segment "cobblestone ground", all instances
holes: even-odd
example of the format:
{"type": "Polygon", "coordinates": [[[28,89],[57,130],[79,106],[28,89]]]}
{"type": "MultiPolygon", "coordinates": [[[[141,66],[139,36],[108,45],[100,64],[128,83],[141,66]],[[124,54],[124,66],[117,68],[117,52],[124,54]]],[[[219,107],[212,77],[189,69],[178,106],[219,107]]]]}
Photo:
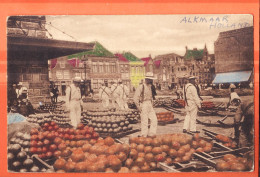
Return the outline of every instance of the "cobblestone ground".
{"type": "MultiPolygon", "coordinates": [[[[181,133],[182,129],[185,115],[185,111],[184,109],[180,109],[182,113],[178,114],[174,113],[174,119],[178,118],[179,120],[178,122],[171,124],[162,125],[158,125],[157,134],[162,134],[181,133]]],[[[204,136],[204,133],[202,129],[205,129],[218,133],[231,137],[232,137],[234,136],[234,132],[233,128],[212,127],[210,127],[200,124],[197,123],[197,130],[200,131],[200,136],[204,136]]],[[[223,117],[217,116],[198,116],[197,119],[203,122],[217,122],[217,120],[219,120],[223,119],[223,117]]],[[[94,108],[100,108],[101,104],[101,103],[97,102],[93,103],[94,102],[88,102],[84,103],[84,110],[94,108]]],[[[217,98],[205,97],[204,101],[212,101],[215,103],[221,102],[226,103],[228,102],[228,98],[217,98]]],[[[129,137],[132,136],[137,136],[141,133],[140,132],[136,132],[136,133],[131,134],[124,137],[120,139],[120,140],[124,142],[128,142],[129,137]]],[[[234,117],[230,116],[225,120],[225,123],[231,123],[233,122],[233,118],[234,117]]],[[[157,112],[166,112],[167,110],[163,108],[155,108],[156,113],[157,112]]],[[[241,97],[243,102],[243,100],[253,99],[253,96],[243,96],[245,97],[241,97]]],[[[140,123],[133,124],[134,129],[135,128],[140,128],[140,123]]]]}

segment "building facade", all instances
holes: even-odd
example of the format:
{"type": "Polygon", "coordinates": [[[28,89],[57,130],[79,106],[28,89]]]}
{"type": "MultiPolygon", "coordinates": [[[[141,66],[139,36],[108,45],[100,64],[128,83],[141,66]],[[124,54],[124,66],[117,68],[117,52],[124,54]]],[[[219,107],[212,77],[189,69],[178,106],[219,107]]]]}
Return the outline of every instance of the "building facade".
{"type": "Polygon", "coordinates": [[[229,72],[242,71],[251,70],[252,72],[254,65],[254,54],[253,27],[248,27],[244,28],[233,30],[223,32],[219,33],[219,35],[217,39],[214,44],[214,49],[216,64],[215,62],[216,73],[222,73],[229,72]]]}
{"type": "Polygon", "coordinates": [[[154,74],[156,78],[155,82],[157,86],[158,86],[162,89],[171,89],[179,85],[179,86],[183,84],[183,78],[187,72],[187,66],[185,66],[183,57],[179,55],[174,53],[170,53],[170,54],[161,55],[157,56],[153,59],[154,73],[154,74]]]}
{"type": "Polygon", "coordinates": [[[50,95],[49,85],[48,70],[48,59],[62,56],[89,50],[93,48],[93,44],[65,41],[50,39],[46,36],[47,31],[45,27],[46,21],[45,16],[10,16],[7,21],[7,64],[8,86],[9,86],[15,83],[22,82],[24,86],[28,88],[28,97],[32,103],[37,103],[40,101],[44,101],[46,97],[50,95]]]}
{"type": "Polygon", "coordinates": [[[88,94],[92,88],[93,92],[98,92],[98,90],[102,85],[102,84],[106,82],[110,85],[112,81],[116,81],[116,82],[120,79],[125,79],[130,76],[124,73],[129,73],[129,68],[128,64],[124,63],[120,63],[117,57],[107,50],[99,43],[96,41],[93,50],[88,51],[49,60],[50,67],[49,73],[49,77],[51,81],[58,85],[58,88],[62,90],[62,95],[65,95],[66,86],[68,86],[71,82],[74,77],[80,77],[83,81],[82,86],[83,93],[88,94]],[[123,67],[123,70],[120,70],[120,67],[123,67]]]}
{"type": "Polygon", "coordinates": [[[186,66],[188,67],[187,71],[187,75],[190,76],[196,76],[198,79],[199,83],[203,85],[207,85],[211,84],[213,79],[215,75],[215,61],[214,54],[209,54],[207,49],[206,45],[205,45],[204,49],[200,49],[194,48],[193,50],[189,50],[186,46],[186,52],[184,56],[184,61],[186,66]]]}

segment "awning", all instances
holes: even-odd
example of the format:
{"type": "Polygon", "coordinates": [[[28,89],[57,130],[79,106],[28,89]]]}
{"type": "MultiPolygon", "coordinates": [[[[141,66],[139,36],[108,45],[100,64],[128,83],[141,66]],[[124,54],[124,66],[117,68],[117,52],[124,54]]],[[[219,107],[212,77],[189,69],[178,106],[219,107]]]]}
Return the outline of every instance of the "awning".
{"type": "Polygon", "coordinates": [[[248,81],[251,75],[252,71],[239,71],[237,72],[221,73],[216,74],[216,76],[213,81],[212,83],[214,84],[225,83],[237,83],[244,82],[248,81]]]}

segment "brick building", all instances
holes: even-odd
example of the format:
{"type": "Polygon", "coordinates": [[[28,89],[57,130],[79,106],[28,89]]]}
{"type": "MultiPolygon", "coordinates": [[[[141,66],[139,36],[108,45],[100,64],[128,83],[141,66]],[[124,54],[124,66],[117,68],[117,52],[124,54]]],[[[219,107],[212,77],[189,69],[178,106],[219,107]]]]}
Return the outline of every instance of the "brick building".
{"type": "Polygon", "coordinates": [[[49,75],[50,81],[54,82],[62,92],[63,96],[65,94],[66,86],[70,84],[73,78],[77,76],[82,78],[81,79],[86,83],[81,86],[83,91],[87,94],[92,88],[94,92],[98,92],[98,90],[104,82],[108,82],[110,84],[112,80],[117,82],[119,79],[123,79],[124,73],[129,73],[129,69],[128,64],[124,63],[120,63],[117,57],[106,49],[98,42],[94,42],[93,50],[91,50],[62,57],[60,57],[49,60],[49,75]],[[119,66],[125,67],[122,73],[119,66]]]}
{"type": "Polygon", "coordinates": [[[212,81],[215,75],[215,61],[214,54],[209,54],[207,49],[206,44],[204,48],[205,49],[199,49],[195,48],[191,50],[189,50],[186,46],[186,52],[184,56],[184,59],[185,65],[188,67],[187,72],[188,70],[187,75],[192,76],[196,76],[198,79],[200,84],[205,85],[210,84],[212,81]]]}
{"type": "Polygon", "coordinates": [[[49,96],[49,88],[48,65],[48,59],[72,54],[93,49],[93,44],[66,41],[50,39],[46,36],[47,31],[45,27],[46,23],[46,19],[45,16],[10,16],[7,21],[7,64],[8,86],[14,83],[23,82],[23,85],[27,87],[30,101],[34,103],[37,103],[44,100],[46,96],[49,96]]]}
{"type": "Polygon", "coordinates": [[[214,49],[216,64],[215,62],[216,73],[230,72],[248,70],[252,70],[254,65],[254,61],[253,34],[253,27],[245,27],[247,28],[243,28],[219,33],[218,39],[215,41],[214,45],[214,49]]]}
{"type": "Polygon", "coordinates": [[[239,83],[244,82],[244,83],[253,79],[251,75],[254,65],[254,50],[253,27],[248,27],[239,29],[227,31],[219,33],[218,39],[216,40],[214,44],[215,58],[216,78],[214,79],[214,83],[239,83]],[[237,76],[237,79],[230,79],[235,77],[232,76],[237,76]]]}
{"type": "Polygon", "coordinates": [[[158,85],[160,85],[161,89],[168,89],[168,87],[172,88],[178,85],[182,85],[183,83],[183,79],[182,79],[187,72],[187,66],[185,66],[184,59],[179,55],[174,53],[170,53],[170,54],[159,55],[157,56],[153,59],[154,69],[154,74],[156,78],[155,83],[158,85]]]}

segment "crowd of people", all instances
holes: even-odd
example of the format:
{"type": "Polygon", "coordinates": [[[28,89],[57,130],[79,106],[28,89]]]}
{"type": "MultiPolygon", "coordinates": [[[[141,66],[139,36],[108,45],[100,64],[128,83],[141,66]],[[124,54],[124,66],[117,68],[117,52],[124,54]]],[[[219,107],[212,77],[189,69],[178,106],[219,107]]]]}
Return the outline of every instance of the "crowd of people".
{"type": "MultiPolygon", "coordinates": [[[[140,83],[138,87],[136,88],[133,99],[135,104],[141,115],[141,131],[140,136],[155,136],[157,132],[157,127],[158,123],[155,111],[153,107],[153,101],[155,100],[156,88],[153,83],[154,78],[152,73],[147,73],[144,79],[140,83]],[[148,124],[150,118],[150,129],[148,124]]],[[[234,132],[237,143],[240,147],[252,145],[253,144],[254,116],[254,102],[242,102],[240,97],[235,91],[236,87],[234,84],[230,84],[230,97],[227,104],[227,108],[233,105],[238,108],[234,119],[234,132]]],[[[183,99],[185,102],[185,107],[186,115],[184,119],[183,129],[183,133],[191,132],[192,133],[199,133],[196,127],[196,122],[198,110],[201,109],[201,104],[203,100],[200,95],[201,88],[197,82],[196,77],[187,77],[187,82],[182,89],[176,90],[177,99],[183,99]]],[[[104,82],[99,89],[98,95],[102,103],[103,108],[111,107],[121,110],[128,110],[128,100],[130,91],[127,85],[122,82],[122,80],[118,80],[118,82],[112,81],[108,87],[108,82],[104,82]]],[[[66,109],[69,113],[72,125],[75,129],[80,122],[80,121],[83,104],[81,90],[80,88],[81,78],[75,77],[72,82],[73,83],[66,88],[66,109]]],[[[20,82],[17,84],[13,84],[11,88],[8,91],[8,111],[15,110],[25,116],[34,110],[28,98],[28,89],[20,82]]],[[[52,85],[50,88],[51,101],[56,104],[58,100],[59,91],[56,85],[52,85]]]]}
{"type": "Polygon", "coordinates": [[[18,112],[21,114],[26,116],[33,113],[34,111],[33,107],[31,103],[28,98],[28,91],[27,87],[24,86],[22,82],[17,83],[19,84],[12,84],[12,86],[8,91],[8,112],[18,112]]]}

